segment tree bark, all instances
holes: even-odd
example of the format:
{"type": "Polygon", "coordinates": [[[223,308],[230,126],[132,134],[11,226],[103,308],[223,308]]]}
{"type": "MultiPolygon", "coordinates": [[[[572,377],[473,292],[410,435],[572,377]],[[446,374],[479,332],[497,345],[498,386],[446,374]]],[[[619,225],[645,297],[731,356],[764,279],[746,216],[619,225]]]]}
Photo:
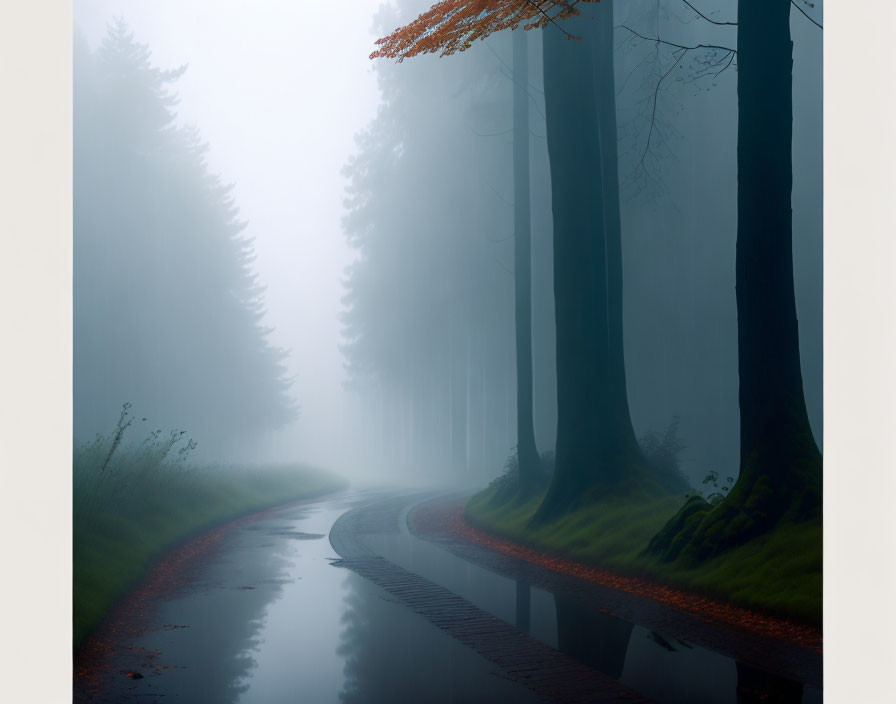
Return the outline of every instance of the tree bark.
{"type": "Polygon", "coordinates": [[[697,563],[774,529],[779,523],[821,519],[822,459],[810,428],[803,392],[793,278],[791,189],[792,185],[792,49],[789,0],[772,0],[763,3],[743,1],[738,10],[738,225],[736,252],[736,299],[737,303],[740,425],[740,475],[728,496],[715,508],[690,502],[651,542],[648,550],[665,558],[697,563]]]}
{"type": "Polygon", "coordinates": [[[459,478],[467,475],[467,406],[468,372],[466,362],[466,341],[457,328],[467,329],[469,324],[464,315],[462,320],[451,336],[449,343],[451,350],[450,417],[452,468],[453,475],[459,478]]]}
{"type": "Polygon", "coordinates": [[[615,136],[615,93],[613,87],[613,6],[608,0],[582,8],[582,16],[566,22],[567,31],[582,37],[582,42],[569,41],[564,34],[549,26],[544,33],[544,75],[547,135],[552,185],[558,412],[556,466],[550,489],[536,516],[537,521],[548,520],[568,510],[578,502],[594,499],[607,492],[640,462],[640,452],[632,429],[626,394],[622,340],[621,249],[615,136]]]}
{"type": "Polygon", "coordinates": [[[604,205],[604,223],[606,237],[609,375],[615,407],[610,419],[613,425],[611,432],[618,438],[618,444],[626,456],[623,461],[629,465],[642,460],[631,419],[627,396],[623,330],[623,277],[621,223],[618,163],[618,134],[615,96],[613,0],[603,0],[592,8],[597,15],[599,39],[592,54],[596,77],[596,98],[599,116],[598,129],[600,144],[604,205]]]}
{"type": "Polygon", "coordinates": [[[741,470],[749,470],[755,452],[765,453],[772,439],[788,439],[785,445],[793,445],[797,435],[806,434],[811,439],[803,391],[793,277],[791,192],[792,188],[792,44],[789,25],[790,0],[777,0],[773,3],[739,3],[738,72],[739,121],[738,130],[738,228],[736,273],[741,426],[741,470]]]}
{"type": "MultiPolygon", "coordinates": [[[[804,489],[814,497],[796,512],[804,517],[820,494],[820,455],[810,428],[803,391],[793,276],[791,191],[792,187],[792,49],[789,0],[777,0],[766,3],[739,2],[738,53],[738,228],[736,262],[736,293],[738,316],[739,392],[741,439],[739,490],[752,493],[767,483],[778,495],[768,507],[772,514],[787,509],[804,489]]],[[[770,514],[769,520],[781,518],[770,514]]]]}
{"type": "Polygon", "coordinates": [[[524,498],[532,495],[537,488],[540,460],[535,440],[533,410],[532,319],[531,308],[531,227],[530,204],[529,133],[528,56],[526,31],[519,30],[512,33],[513,43],[513,151],[514,205],[514,267],[515,313],[516,391],[517,446],[520,496],[524,498]]]}

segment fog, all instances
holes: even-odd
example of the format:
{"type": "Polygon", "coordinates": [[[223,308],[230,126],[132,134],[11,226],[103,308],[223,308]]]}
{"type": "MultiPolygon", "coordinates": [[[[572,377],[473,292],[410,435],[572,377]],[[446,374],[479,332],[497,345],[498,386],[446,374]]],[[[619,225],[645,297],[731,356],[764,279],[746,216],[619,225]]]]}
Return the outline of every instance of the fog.
{"type": "MultiPolygon", "coordinates": [[[[420,57],[402,63],[367,59],[376,40],[429,6],[428,1],[403,0],[384,10],[375,0],[362,0],[337,17],[326,3],[76,1],[75,133],[75,441],[112,428],[125,401],[157,428],[183,427],[198,441],[200,457],[212,460],[301,460],[352,476],[485,481],[499,474],[516,444],[513,303],[512,53],[509,32],[499,33],[450,58],[420,57]],[[111,231],[95,245],[99,259],[84,248],[102,228],[78,227],[79,205],[109,222],[127,197],[153,211],[168,175],[141,193],[126,191],[107,204],[101,189],[78,190],[103,175],[123,152],[114,146],[111,127],[86,140],[77,120],[91,114],[90,125],[117,124],[76,78],[98,52],[116,17],[151,51],[150,65],[164,71],[187,67],[170,85],[176,126],[196,126],[208,171],[227,184],[255,256],[245,256],[246,271],[263,289],[260,320],[241,328],[222,312],[215,292],[193,298],[176,281],[205,281],[183,258],[186,242],[161,244],[150,231],[145,252],[111,231]],[[139,279],[196,314],[178,327],[168,325],[167,309],[137,295],[133,307],[116,292],[134,284],[139,279]],[[227,365],[226,336],[249,345],[264,362],[227,365]],[[260,421],[249,423],[249,397],[257,393],[260,421]],[[165,266],[166,252],[183,264],[178,274],[165,266]],[[216,396],[208,391],[223,384],[231,390],[216,396]],[[143,340],[131,349],[114,340],[143,340]],[[89,161],[106,148],[106,161],[89,161]]],[[[725,55],[694,52],[662,83],[675,58],[620,28],[615,39],[620,162],[626,378],[635,433],[663,430],[678,417],[682,470],[696,483],[710,470],[736,475],[739,458],[737,339],[735,296],[737,75],[734,67],[706,74],[705,65],[725,55]]],[[[822,446],[821,35],[801,14],[793,13],[794,64],[793,203],[794,270],[804,389],[814,436],[822,446]]],[[[535,438],[540,452],[552,451],[557,428],[550,180],[545,132],[540,30],[528,32],[529,64],[535,438]]],[[[683,4],[635,1],[617,4],[618,25],[678,43],[736,46],[735,31],[698,22],[683,4]]],[[[736,16],[735,1],[703,2],[703,11],[722,20],[736,16]]],[[[219,251],[211,239],[194,250],[197,258],[219,251]]],[[[124,206],[121,222],[143,222],[124,206]]],[[[118,106],[135,106],[133,96],[121,94],[118,106]]],[[[233,292],[237,275],[219,290],[233,292]]]]}
{"type": "MultiPolygon", "coordinates": [[[[351,412],[352,397],[341,390],[344,373],[339,351],[342,272],[353,256],[340,230],[345,182],[339,172],[354,148],[354,135],[374,116],[378,98],[373,66],[367,57],[376,37],[371,32],[371,16],[378,2],[356,3],[357,11],[339,19],[339,37],[326,29],[334,22],[328,6],[269,1],[263,7],[243,2],[206,3],[202,1],[138,3],[129,1],[79,0],[74,5],[75,28],[85,36],[91,48],[98,46],[115,17],[125,19],[138,42],[149,44],[153,66],[166,69],[189,66],[173,88],[180,98],[175,109],[179,125],[195,124],[208,148],[209,170],[231,184],[240,219],[248,222],[246,234],[254,238],[254,268],[265,289],[265,325],[275,328],[268,337],[272,345],[289,349],[288,376],[296,377],[290,391],[300,407],[300,419],[279,431],[266,434],[240,453],[256,459],[300,459],[349,470],[352,457],[351,434],[343,432],[343,418],[351,412]]],[[[103,407],[87,424],[76,404],[76,430],[87,436],[111,428],[122,402],[133,401],[137,413],[143,412],[137,399],[122,398],[103,407]]],[[[207,458],[223,459],[214,447],[222,438],[214,435],[198,440],[207,458]]],[[[171,426],[169,418],[152,418],[158,425],[171,426]]]]}

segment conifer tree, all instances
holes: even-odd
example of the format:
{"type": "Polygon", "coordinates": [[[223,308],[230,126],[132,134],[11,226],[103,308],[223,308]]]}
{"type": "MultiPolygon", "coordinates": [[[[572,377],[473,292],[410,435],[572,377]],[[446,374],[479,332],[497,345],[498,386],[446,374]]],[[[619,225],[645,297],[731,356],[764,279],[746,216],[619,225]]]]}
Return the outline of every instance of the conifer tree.
{"type": "Polygon", "coordinates": [[[152,65],[149,47],[136,41],[130,29],[121,21],[112,25],[98,50],[92,54],[83,41],[76,42],[74,138],[74,393],[76,438],[105,430],[109,419],[125,400],[154,422],[186,428],[213,454],[235,452],[265,429],[280,426],[295,417],[296,410],[289,396],[284,364],[285,352],[270,346],[262,320],[264,312],[263,290],[252,269],[253,242],[238,214],[231,187],[209,172],[205,159],[206,150],[196,128],[175,126],[176,95],[171,88],[187,67],[167,72],[152,65]]]}

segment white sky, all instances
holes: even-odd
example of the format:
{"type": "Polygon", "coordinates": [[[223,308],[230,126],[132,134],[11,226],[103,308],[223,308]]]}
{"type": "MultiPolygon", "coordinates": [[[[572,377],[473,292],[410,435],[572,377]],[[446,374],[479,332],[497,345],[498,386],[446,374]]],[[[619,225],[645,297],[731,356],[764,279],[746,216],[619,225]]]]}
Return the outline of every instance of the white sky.
{"type": "Polygon", "coordinates": [[[351,0],[351,11],[338,11],[333,3],[286,0],[243,1],[239,0],[74,0],[74,21],[95,49],[113,17],[125,18],[138,41],[150,45],[153,64],[164,69],[190,65],[177,84],[179,122],[197,124],[204,140],[210,144],[209,165],[226,182],[235,182],[235,199],[255,241],[257,271],[267,288],[266,299],[272,344],[293,350],[288,361],[291,375],[298,376],[292,389],[303,409],[299,421],[271,442],[275,454],[333,465],[332,448],[343,446],[341,415],[348,398],[341,388],[342,359],[339,351],[341,276],[352,257],[342,234],[340,222],[345,181],[339,172],[354,149],[353,136],[374,117],[379,98],[370,55],[376,38],[371,32],[372,17],[382,0],[351,0]]]}

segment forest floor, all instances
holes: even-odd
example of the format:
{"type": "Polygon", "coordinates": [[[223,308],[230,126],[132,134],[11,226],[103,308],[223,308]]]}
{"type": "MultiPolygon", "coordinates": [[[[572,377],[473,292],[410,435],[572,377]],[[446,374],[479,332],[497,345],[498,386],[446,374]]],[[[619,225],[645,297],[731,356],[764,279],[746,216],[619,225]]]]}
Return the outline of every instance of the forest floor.
{"type": "Polygon", "coordinates": [[[464,538],[545,567],[658,600],[686,612],[702,614],[714,620],[821,651],[822,543],[821,524],[806,524],[784,527],[778,534],[766,535],[697,568],[659,562],[641,553],[650,538],[679,509],[680,500],[671,496],[637,506],[613,504],[587,506],[559,520],[532,531],[527,524],[540,503],[540,496],[527,503],[494,505],[490,489],[475,495],[464,507],[457,505],[445,519],[447,528],[464,538]]]}

